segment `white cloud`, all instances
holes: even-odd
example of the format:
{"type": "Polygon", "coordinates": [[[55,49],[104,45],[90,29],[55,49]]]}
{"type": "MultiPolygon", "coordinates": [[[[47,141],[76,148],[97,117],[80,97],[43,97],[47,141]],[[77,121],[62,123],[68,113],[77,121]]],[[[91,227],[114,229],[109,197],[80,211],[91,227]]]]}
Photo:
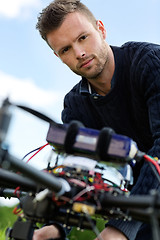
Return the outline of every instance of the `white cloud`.
{"type": "Polygon", "coordinates": [[[0,5],[0,15],[1,15],[8,18],[16,18],[21,16],[22,17],[27,16],[32,8],[36,8],[40,6],[41,5],[40,0],[1,0],[0,5]]]}
{"type": "MultiPolygon", "coordinates": [[[[50,117],[55,121],[60,122],[60,118],[62,107],[63,97],[63,93],[50,90],[45,90],[36,85],[31,79],[20,79],[0,71],[0,81],[1,85],[0,90],[0,100],[1,104],[6,97],[9,97],[9,100],[13,103],[27,106],[32,108],[50,117]]],[[[10,153],[15,156],[20,157],[20,158],[33,149],[46,143],[46,138],[49,124],[26,112],[20,109],[13,107],[11,112],[12,116],[10,125],[6,140],[10,147],[10,153]]],[[[42,166],[42,159],[46,165],[46,157],[42,154],[38,155],[39,166],[42,166]]],[[[36,158],[35,160],[37,165],[36,158]]]]}
{"type": "Polygon", "coordinates": [[[0,80],[1,84],[0,91],[0,99],[2,100],[6,97],[8,96],[10,100],[16,103],[24,103],[28,105],[28,106],[39,107],[43,108],[55,105],[63,98],[63,94],[59,92],[55,92],[50,90],[45,90],[36,85],[31,79],[20,79],[0,71],[0,80]]]}

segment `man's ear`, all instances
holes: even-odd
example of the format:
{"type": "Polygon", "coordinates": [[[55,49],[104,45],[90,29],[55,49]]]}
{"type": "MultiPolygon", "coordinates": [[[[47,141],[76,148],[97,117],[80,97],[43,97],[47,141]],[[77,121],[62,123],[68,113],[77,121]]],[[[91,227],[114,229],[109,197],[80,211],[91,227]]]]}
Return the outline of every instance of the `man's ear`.
{"type": "Polygon", "coordinates": [[[96,24],[99,31],[101,32],[104,39],[106,38],[107,34],[105,27],[102,21],[101,20],[97,20],[96,24]]]}

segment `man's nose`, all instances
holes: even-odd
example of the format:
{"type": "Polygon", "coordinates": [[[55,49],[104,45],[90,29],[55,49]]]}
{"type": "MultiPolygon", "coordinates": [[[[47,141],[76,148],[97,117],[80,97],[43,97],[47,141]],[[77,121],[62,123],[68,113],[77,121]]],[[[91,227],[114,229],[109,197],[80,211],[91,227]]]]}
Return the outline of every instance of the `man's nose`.
{"type": "Polygon", "coordinates": [[[80,59],[85,57],[86,55],[85,50],[83,48],[77,47],[74,49],[75,53],[76,59],[80,59]]]}

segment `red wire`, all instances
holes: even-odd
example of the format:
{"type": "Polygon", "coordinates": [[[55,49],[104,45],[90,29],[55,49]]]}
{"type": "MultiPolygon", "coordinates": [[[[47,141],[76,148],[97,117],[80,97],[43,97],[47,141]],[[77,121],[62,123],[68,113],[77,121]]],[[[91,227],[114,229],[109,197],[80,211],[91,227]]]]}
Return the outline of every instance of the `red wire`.
{"type": "Polygon", "coordinates": [[[48,143],[44,145],[40,148],[40,149],[29,158],[26,163],[28,163],[37,153],[38,155],[38,151],[39,152],[45,147],[50,144],[48,143]]]}
{"type": "Polygon", "coordinates": [[[19,190],[20,192],[20,187],[19,186],[15,189],[14,194],[17,195],[18,199],[20,197],[19,190]]]}
{"type": "MultiPolygon", "coordinates": [[[[42,149],[48,145],[50,144],[48,143],[44,145],[39,149],[39,150],[28,159],[26,163],[28,163],[37,153],[38,155],[38,151],[39,153],[42,149]]],[[[14,194],[17,194],[18,199],[20,196],[18,190],[20,190],[20,189],[19,185],[15,190],[14,194]]],[[[16,210],[15,209],[15,211],[16,211],[16,210]]]]}
{"type": "Polygon", "coordinates": [[[152,163],[156,168],[159,175],[160,175],[160,167],[158,163],[158,162],[148,155],[144,155],[145,160],[146,160],[152,163]]]}
{"type": "Polygon", "coordinates": [[[13,210],[13,214],[17,215],[17,214],[21,212],[23,210],[21,208],[15,207],[13,210]]]}

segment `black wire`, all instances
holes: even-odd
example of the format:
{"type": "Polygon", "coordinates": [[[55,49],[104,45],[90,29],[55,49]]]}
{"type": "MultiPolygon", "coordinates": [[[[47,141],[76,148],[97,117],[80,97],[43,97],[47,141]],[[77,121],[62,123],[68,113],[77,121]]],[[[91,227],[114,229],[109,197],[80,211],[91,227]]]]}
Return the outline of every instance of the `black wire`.
{"type": "Polygon", "coordinates": [[[103,240],[103,238],[102,238],[100,233],[98,229],[94,223],[89,215],[90,214],[85,213],[85,216],[88,221],[90,224],[94,233],[95,233],[98,240],[103,240]]]}
{"type": "Polygon", "coordinates": [[[160,184],[160,176],[157,171],[155,167],[151,162],[147,161],[147,162],[150,166],[157,179],[159,182],[160,184]]]}
{"type": "Polygon", "coordinates": [[[22,159],[23,160],[30,154],[40,149],[40,148],[43,146],[39,147],[31,151],[25,155],[22,159]]]}

